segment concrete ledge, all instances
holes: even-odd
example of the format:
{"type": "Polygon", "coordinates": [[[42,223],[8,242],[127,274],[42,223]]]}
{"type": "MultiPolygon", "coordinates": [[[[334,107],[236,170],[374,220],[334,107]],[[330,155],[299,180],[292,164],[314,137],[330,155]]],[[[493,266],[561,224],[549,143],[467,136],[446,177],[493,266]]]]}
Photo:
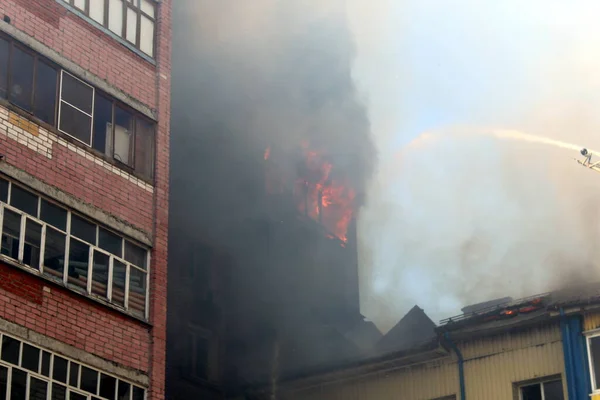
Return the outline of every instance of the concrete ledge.
{"type": "Polygon", "coordinates": [[[45,183],[24,171],[17,168],[5,162],[0,162],[0,172],[30,187],[36,191],[56,201],[117,231],[148,246],[152,247],[153,243],[149,236],[143,231],[92,205],[88,204],[65,192],[55,187],[45,183]]]}
{"type": "Polygon", "coordinates": [[[16,324],[0,318],[0,331],[19,339],[26,341],[50,351],[60,354],[103,371],[110,373],[133,383],[147,388],[149,385],[149,377],[140,371],[125,367],[91,354],[79,349],[16,324]]]}
{"type": "Polygon", "coordinates": [[[54,50],[50,48],[6,22],[0,20],[0,30],[28,46],[40,54],[62,67],[69,72],[87,81],[92,85],[112,96],[153,120],[157,121],[157,115],[156,111],[122,91],[118,89],[99,77],[91,73],[54,50]]]}

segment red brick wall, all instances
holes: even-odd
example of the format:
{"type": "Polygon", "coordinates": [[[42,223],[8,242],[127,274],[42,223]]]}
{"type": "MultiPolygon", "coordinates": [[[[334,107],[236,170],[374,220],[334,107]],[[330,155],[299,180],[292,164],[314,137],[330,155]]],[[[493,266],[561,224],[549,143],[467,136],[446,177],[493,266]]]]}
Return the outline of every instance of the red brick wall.
{"type": "Polygon", "coordinates": [[[166,318],[169,146],[171,49],[171,0],[161,0],[157,17],[156,67],[83,19],[70,13],[54,0],[0,0],[0,19],[3,14],[10,16],[12,25],[62,54],[69,59],[145,104],[157,110],[158,119],[155,185],[153,193],[64,146],[53,142],[51,158],[10,137],[0,134],[0,154],[5,154],[7,162],[128,222],[148,232],[154,239],[150,277],[150,329],[136,320],[85,299],[81,296],[54,286],[50,293],[42,292],[41,301],[33,301],[39,293],[40,281],[37,277],[0,265],[0,279],[19,279],[20,283],[29,287],[31,297],[24,296],[14,285],[0,285],[0,318],[4,318],[110,360],[145,371],[149,374],[151,385],[147,400],[164,399],[166,318]]]}
{"type": "Polygon", "coordinates": [[[155,66],[135,54],[130,50],[80,17],[71,13],[54,0],[0,0],[0,13],[10,17],[12,25],[50,47],[77,64],[151,107],[156,107],[155,66]]]}
{"type": "Polygon", "coordinates": [[[152,193],[107,169],[57,143],[53,143],[51,159],[21,144],[15,140],[0,134],[0,153],[5,155],[6,162],[19,168],[58,188],[79,198],[85,202],[100,208],[141,229],[150,234],[153,226],[153,197],[152,193]]]}
{"type": "Polygon", "coordinates": [[[82,301],[81,297],[66,290],[50,284],[44,285],[50,288],[50,293],[43,290],[44,284],[42,280],[32,275],[7,265],[0,263],[0,317],[101,357],[112,360],[129,367],[144,371],[148,371],[149,335],[149,328],[143,324],[105,307],[94,304],[89,300],[82,301]]]}

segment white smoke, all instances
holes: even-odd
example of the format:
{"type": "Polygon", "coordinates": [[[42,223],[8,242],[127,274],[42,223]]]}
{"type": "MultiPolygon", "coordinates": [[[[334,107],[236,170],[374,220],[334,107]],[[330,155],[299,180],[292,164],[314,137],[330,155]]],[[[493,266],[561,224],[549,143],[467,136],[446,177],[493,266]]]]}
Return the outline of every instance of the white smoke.
{"type": "MultiPolygon", "coordinates": [[[[357,78],[369,99],[371,121],[383,160],[360,219],[363,311],[385,331],[416,303],[435,319],[459,312],[461,306],[502,296],[528,296],[572,282],[599,279],[597,246],[600,197],[600,175],[578,165],[572,158],[580,156],[576,147],[600,148],[600,46],[600,4],[592,1],[454,1],[414,0],[386,10],[384,20],[396,19],[394,33],[383,33],[375,52],[369,41],[358,38],[357,78]],[[568,149],[494,135],[467,136],[445,135],[424,137],[391,156],[389,149],[398,143],[407,143],[420,134],[411,113],[428,114],[434,116],[419,125],[420,130],[434,129],[448,122],[470,126],[492,126],[508,130],[521,130],[535,136],[576,144],[568,149]]],[[[363,27],[357,33],[369,31],[363,27]]]]}

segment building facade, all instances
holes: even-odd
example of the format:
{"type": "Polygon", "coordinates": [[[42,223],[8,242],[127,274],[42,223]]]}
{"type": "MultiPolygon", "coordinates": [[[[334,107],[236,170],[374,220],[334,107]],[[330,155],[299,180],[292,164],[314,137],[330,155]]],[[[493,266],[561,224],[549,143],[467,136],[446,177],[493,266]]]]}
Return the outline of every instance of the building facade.
{"type": "Polygon", "coordinates": [[[1,232],[0,277],[0,399],[164,399],[165,374],[170,90],[171,0],[0,0],[0,228],[1,232]]]}
{"type": "MultiPolygon", "coordinates": [[[[555,400],[577,400],[600,398],[599,378],[600,364],[600,293],[595,286],[551,293],[516,302],[508,301],[502,305],[476,311],[443,321],[429,342],[423,342],[401,351],[388,350],[383,354],[336,366],[279,383],[279,397],[285,399],[391,399],[400,397],[407,400],[496,399],[532,400],[536,399],[555,400]]],[[[255,398],[269,398],[270,387],[254,393],[255,398]]]]}

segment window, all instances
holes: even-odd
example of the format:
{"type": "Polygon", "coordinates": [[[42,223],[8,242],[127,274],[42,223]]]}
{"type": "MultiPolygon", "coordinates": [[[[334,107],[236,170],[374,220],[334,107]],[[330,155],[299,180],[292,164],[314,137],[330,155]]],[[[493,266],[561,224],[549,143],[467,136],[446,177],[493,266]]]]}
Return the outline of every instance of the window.
{"type": "Polygon", "coordinates": [[[154,55],[154,45],[156,4],[154,0],[62,0],[78,9],[84,14],[93,20],[122,38],[152,58],[154,55]]]}
{"type": "MultiPolygon", "coordinates": [[[[112,98],[100,92],[90,85],[16,43],[0,36],[0,96],[16,106],[83,144],[103,154],[120,166],[130,168],[146,179],[153,179],[154,163],[155,124],[112,98]]],[[[89,0],[90,6],[101,0],[89,0]]],[[[87,0],[79,0],[75,4],[84,4],[87,0]]]]}
{"type": "Polygon", "coordinates": [[[209,356],[211,337],[210,332],[202,329],[192,327],[189,333],[189,343],[188,347],[189,351],[188,369],[187,373],[193,378],[204,380],[209,380],[209,356]]]}
{"type": "Polygon", "coordinates": [[[0,178],[1,254],[16,260],[40,272],[48,277],[62,282],[72,289],[103,299],[127,310],[140,318],[147,318],[147,288],[149,257],[148,250],[117,234],[37,195],[9,181],[0,178]],[[6,198],[2,194],[2,187],[6,187],[6,198]]]}
{"type": "Polygon", "coordinates": [[[561,379],[557,379],[519,386],[519,400],[564,400],[564,393],[561,379]]]}
{"type": "Polygon", "coordinates": [[[593,392],[600,392],[600,334],[594,334],[596,335],[591,335],[586,338],[587,343],[588,357],[589,362],[592,385],[593,392]]]}
{"type": "Polygon", "coordinates": [[[145,389],[115,377],[24,342],[2,333],[0,343],[0,399],[57,400],[143,400],[145,396],[145,389]]]}
{"type": "Polygon", "coordinates": [[[27,49],[13,42],[0,37],[0,96],[27,112],[32,114],[48,124],[54,124],[58,75],[58,69],[53,65],[27,49]]]}

